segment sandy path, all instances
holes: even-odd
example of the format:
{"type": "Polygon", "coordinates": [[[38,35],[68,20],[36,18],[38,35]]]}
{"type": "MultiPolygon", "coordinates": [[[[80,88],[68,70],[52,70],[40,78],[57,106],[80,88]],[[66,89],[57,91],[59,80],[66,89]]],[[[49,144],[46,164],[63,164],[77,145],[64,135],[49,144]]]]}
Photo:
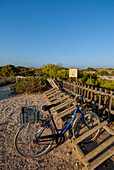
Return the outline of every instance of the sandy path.
{"type": "Polygon", "coordinates": [[[21,107],[27,105],[38,105],[40,110],[41,110],[43,104],[46,104],[46,99],[44,98],[46,97],[41,94],[21,95],[10,95],[11,91],[8,85],[3,87],[0,87],[0,134],[1,138],[0,143],[0,169],[6,169],[4,170],[11,169],[9,170],[16,169],[21,169],[25,170],[32,169],[47,169],[45,170],[54,169],[79,169],[80,165],[76,167],[77,163],[77,156],[73,148],[69,142],[70,141],[67,141],[63,144],[57,148],[53,149],[52,151],[45,155],[36,159],[29,159],[21,157],[15,150],[14,145],[14,137],[16,133],[18,127],[20,126],[19,121],[19,114],[21,110],[21,107]]]}
{"type": "MultiPolygon", "coordinates": [[[[8,84],[7,86],[1,87],[0,88],[0,140],[0,169],[7,170],[7,169],[14,170],[35,170],[39,169],[48,170],[56,170],[60,169],[64,170],[77,170],[82,169],[81,163],[78,160],[78,156],[77,158],[76,152],[72,146],[69,140],[68,140],[63,144],[56,148],[55,148],[50,152],[49,153],[37,158],[38,159],[25,158],[21,157],[16,151],[14,147],[14,138],[18,127],[20,126],[19,121],[19,115],[21,111],[21,107],[23,106],[32,105],[38,105],[40,111],[44,104],[47,104],[46,100],[44,95],[39,93],[38,94],[24,95],[25,94],[19,95],[14,95],[10,93],[12,92],[10,89],[8,84]]],[[[107,163],[105,162],[97,168],[95,169],[97,170],[101,170],[103,169],[108,170],[112,170],[113,168],[113,163],[112,163],[108,160],[107,159],[107,163]],[[106,164],[109,164],[108,167],[106,164]]]]}

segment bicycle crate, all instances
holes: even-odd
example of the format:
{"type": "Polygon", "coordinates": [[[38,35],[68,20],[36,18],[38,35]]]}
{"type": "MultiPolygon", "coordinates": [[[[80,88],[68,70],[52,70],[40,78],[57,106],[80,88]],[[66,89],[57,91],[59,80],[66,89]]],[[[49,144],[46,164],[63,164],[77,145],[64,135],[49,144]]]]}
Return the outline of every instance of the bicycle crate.
{"type": "Polygon", "coordinates": [[[24,107],[21,108],[20,118],[20,122],[21,124],[33,122],[38,122],[39,120],[39,114],[40,112],[38,110],[38,106],[36,105],[32,106],[28,106],[24,107]]]}

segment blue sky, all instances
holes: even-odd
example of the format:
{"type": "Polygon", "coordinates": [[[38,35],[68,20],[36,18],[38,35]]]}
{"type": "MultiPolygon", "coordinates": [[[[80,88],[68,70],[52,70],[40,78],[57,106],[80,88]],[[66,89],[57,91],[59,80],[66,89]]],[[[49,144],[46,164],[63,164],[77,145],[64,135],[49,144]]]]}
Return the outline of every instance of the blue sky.
{"type": "Polygon", "coordinates": [[[114,67],[114,0],[0,0],[0,65],[4,65],[9,64],[18,65],[39,67],[45,64],[45,65],[49,63],[56,64],[61,64],[67,67],[76,67],[80,68],[91,67],[114,67]]]}

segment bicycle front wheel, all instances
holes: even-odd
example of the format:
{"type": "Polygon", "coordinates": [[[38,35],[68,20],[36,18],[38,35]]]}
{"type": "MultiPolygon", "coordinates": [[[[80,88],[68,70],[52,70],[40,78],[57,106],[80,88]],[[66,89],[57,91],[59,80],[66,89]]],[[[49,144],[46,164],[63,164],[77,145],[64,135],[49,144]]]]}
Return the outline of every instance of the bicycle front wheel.
{"type": "MultiPolygon", "coordinates": [[[[73,126],[73,130],[72,128],[74,138],[76,138],[80,136],[97,125],[100,124],[100,120],[97,114],[90,111],[87,111],[85,115],[83,115],[86,125],[84,123],[80,114],[75,120],[73,126]]],[[[84,143],[88,143],[94,140],[95,140],[95,139],[98,135],[99,134],[99,130],[98,130],[91,135],[87,137],[87,138],[82,141],[84,143]]]]}
{"type": "MultiPolygon", "coordinates": [[[[37,138],[35,137],[38,136],[41,132],[45,126],[45,125],[41,123],[43,122],[40,122],[36,123],[28,123],[21,126],[18,131],[15,137],[15,142],[14,140],[16,151],[17,149],[18,153],[25,157],[35,158],[44,154],[49,150],[53,142],[52,140],[50,141],[49,142],[47,138],[46,140],[48,141],[43,142],[38,143],[40,144],[34,144],[33,140],[37,138]]],[[[54,134],[54,130],[52,126],[50,124],[43,132],[41,135],[43,136],[47,135],[51,135],[54,134]]]]}

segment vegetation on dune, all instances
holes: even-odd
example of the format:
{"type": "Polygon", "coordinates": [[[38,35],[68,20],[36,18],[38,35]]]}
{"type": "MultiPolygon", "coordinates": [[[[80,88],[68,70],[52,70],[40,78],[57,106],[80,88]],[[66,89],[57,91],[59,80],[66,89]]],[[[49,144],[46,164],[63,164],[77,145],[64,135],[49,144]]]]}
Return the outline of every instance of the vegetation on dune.
{"type": "Polygon", "coordinates": [[[101,70],[103,71],[96,72],[96,75],[98,75],[104,76],[107,75],[105,76],[109,75],[109,72],[105,70],[101,70]]]}
{"type": "Polygon", "coordinates": [[[25,76],[32,76],[33,75],[35,71],[33,70],[31,70],[28,68],[20,66],[15,67],[14,65],[8,65],[0,67],[0,76],[7,77],[13,77],[18,75],[22,76],[20,75],[25,76]]]}
{"type": "Polygon", "coordinates": [[[59,65],[47,64],[49,65],[44,65],[42,68],[42,70],[45,75],[45,77],[49,78],[53,78],[58,79],[56,78],[66,79],[67,81],[69,74],[69,70],[65,68],[58,66],[59,65]]]}
{"type": "Polygon", "coordinates": [[[22,79],[19,79],[16,83],[15,85],[11,85],[10,89],[11,87],[11,91],[12,90],[18,93],[25,93],[23,92],[27,93],[31,93],[44,91],[47,87],[47,83],[46,79],[40,76],[36,77],[30,77],[22,79]]]}
{"type": "MultiPolygon", "coordinates": [[[[18,75],[22,76],[27,77],[26,79],[22,79],[15,83],[17,85],[10,87],[17,92],[28,92],[28,93],[40,91],[41,89],[41,91],[45,89],[47,84],[46,83],[47,78],[52,78],[56,79],[58,78],[69,81],[69,69],[62,67],[58,65],[50,64],[46,65],[42,66],[44,67],[38,69],[28,68],[20,66],[16,67],[12,65],[8,65],[0,67],[0,76],[2,76],[5,78],[1,78],[0,81],[2,81],[1,85],[2,83],[3,85],[3,79],[6,84],[10,82],[6,81],[7,78],[8,79],[13,76],[14,77],[18,75]]],[[[83,70],[79,70],[78,75],[78,83],[82,84],[86,84],[107,89],[110,90],[114,90],[114,81],[108,80],[106,81],[97,76],[101,75],[99,76],[105,75],[110,76],[114,75],[114,70],[109,69],[110,71],[110,75],[108,71],[104,70],[98,71],[98,69],[93,69],[95,68],[88,67],[87,69],[83,70]],[[92,71],[96,72],[94,74],[90,72],[92,71]],[[90,71],[89,73],[85,72],[87,71],[90,71]]],[[[72,78],[72,81],[75,81],[75,78],[72,78]]]]}

